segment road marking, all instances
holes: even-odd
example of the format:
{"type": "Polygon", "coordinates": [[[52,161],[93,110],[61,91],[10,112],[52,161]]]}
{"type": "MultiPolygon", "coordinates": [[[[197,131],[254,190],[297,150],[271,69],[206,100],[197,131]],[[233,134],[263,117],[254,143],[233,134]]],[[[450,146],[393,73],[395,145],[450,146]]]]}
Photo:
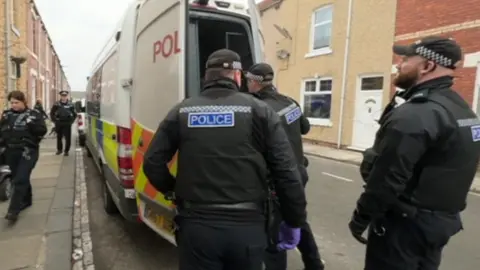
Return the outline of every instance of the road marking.
{"type": "Polygon", "coordinates": [[[470,195],[474,195],[475,196],[480,197],[480,194],[478,193],[473,192],[469,192],[470,195]]]}
{"type": "Polygon", "coordinates": [[[329,176],[333,178],[334,178],[344,181],[349,182],[353,182],[353,180],[348,178],[343,177],[333,174],[328,173],[326,172],[322,172],[322,174],[329,176]]]}

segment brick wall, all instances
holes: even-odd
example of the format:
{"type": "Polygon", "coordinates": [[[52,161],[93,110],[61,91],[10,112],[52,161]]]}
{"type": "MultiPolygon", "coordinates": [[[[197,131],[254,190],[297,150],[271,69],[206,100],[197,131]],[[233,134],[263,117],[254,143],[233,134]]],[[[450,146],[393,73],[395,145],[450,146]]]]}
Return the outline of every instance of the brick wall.
{"type": "MultiPolygon", "coordinates": [[[[405,0],[397,2],[396,28],[395,35],[396,44],[410,44],[424,36],[433,35],[439,35],[453,38],[461,45],[464,54],[474,53],[480,51],[480,6],[477,0],[437,1],[405,0]]],[[[471,106],[473,102],[476,67],[470,67],[464,68],[461,62],[455,73],[455,81],[454,88],[471,106]]],[[[392,61],[395,65],[398,61],[398,57],[394,56],[392,61]]]]}
{"type": "Polygon", "coordinates": [[[454,1],[442,0],[438,1],[428,0],[398,0],[397,5],[396,36],[434,28],[462,23],[470,21],[480,20],[480,6],[478,0],[458,0],[454,1]]]}

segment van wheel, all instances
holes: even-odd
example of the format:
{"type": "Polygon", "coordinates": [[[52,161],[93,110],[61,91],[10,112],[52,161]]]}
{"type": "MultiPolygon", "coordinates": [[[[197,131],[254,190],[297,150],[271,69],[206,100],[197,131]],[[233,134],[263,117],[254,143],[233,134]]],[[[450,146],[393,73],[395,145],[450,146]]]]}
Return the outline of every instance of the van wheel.
{"type": "Polygon", "coordinates": [[[81,147],[85,147],[86,140],[85,136],[79,136],[79,146],[81,147]]]}
{"type": "MultiPolygon", "coordinates": [[[[116,206],[106,182],[107,181],[103,170],[103,165],[102,165],[100,173],[102,178],[103,183],[102,184],[102,193],[104,209],[107,214],[111,215],[115,214],[119,212],[117,206],[116,206]]],[[[99,160],[100,164],[102,164],[102,160],[99,160]]]]}
{"type": "Polygon", "coordinates": [[[89,148],[88,147],[84,147],[86,148],[86,151],[87,157],[91,158],[92,156],[92,154],[89,148]]]}
{"type": "Polygon", "coordinates": [[[114,202],[106,183],[105,181],[103,184],[103,197],[104,209],[107,214],[112,215],[118,213],[118,209],[114,202]]]}
{"type": "Polygon", "coordinates": [[[12,194],[13,188],[12,184],[11,183],[11,179],[10,177],[6,177],[0,185],[0,201],[6,201],[10,199],[12,194]]]}

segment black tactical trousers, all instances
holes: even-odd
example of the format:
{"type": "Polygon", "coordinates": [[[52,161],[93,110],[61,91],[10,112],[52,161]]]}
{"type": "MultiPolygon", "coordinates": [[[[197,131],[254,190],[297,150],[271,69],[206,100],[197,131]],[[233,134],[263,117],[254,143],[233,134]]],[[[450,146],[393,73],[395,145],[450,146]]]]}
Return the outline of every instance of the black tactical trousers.
{"type": "MultiPolygon", "coordinates": [[[[305,223],[301,228],[301,238],[297,248],[300,251],[305,268],[305,270],[323,270],[324,268],[314,236],[309,224],[305,223]]],[[[265,254],[264,263],[267,270],[287,270],[287,251],[278,251],[276,248],[276,243],[272,243],[267,249],[265,254]]]]}
{"type": "Polygon", "coordinates": [[[7,149],[5,155],[6,161],[12,172],[13,193],[10,202],[8,212],[11,213],[17,214],[32,203],[32,188],[30,180],[31,173],[37,162],[39,157],[39,153],[38,149],[31,149],[33,148],[23,149],[19,148],[11,149],[7,149]]]}
{"type": "Polygon", "coordinates": [[[462,223],[459,214],[450,214],[421,210],[412,217],[406,217],[400,213],[387,213],[386,217],[373,223],[369,231],[365,265],[365,270],[438,270],[441,261],[442,250],[452,236],[459,232],[462,228],[462,223]]]}
{"type": "Polygon", "coordinates": [[[263,252],[266,247],[266,239],[265,224],[262,222],[249,224],[223,223],[215,221],[204,221],[182,219],[177,217],[176,223],[178,223],[179,229],[176,236],[179,253],[179,270],[262,270],[263,252]]]}
{"type": "Polygon", "coordinates": [[[70,149],[71,145],[71,130],[72,126],[69,124],[63,124],[59,123],[59,124],[55,126],[56,131],[57,135],[57,151],[60,152],[64,151],[62,152],[68,153],[70,149]],[[63,138],[65,138],[65,148],[63,149],[62,137],[63,138]]]}

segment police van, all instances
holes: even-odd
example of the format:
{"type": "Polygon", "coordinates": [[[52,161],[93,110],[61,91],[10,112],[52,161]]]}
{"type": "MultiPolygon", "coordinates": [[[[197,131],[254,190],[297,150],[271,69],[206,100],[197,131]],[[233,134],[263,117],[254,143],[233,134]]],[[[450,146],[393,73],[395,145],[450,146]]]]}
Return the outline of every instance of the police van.
{"type": "MultiPolygon", "coordinates": [[[[213,52],[222,48],[228,48],[236,52],[241,56],[243,69],[249,68],[252,64],[263,60],[263,39],[259,22],[260,17],[254,0],[220,0],[216,1],[200,0],[144,0],[132,4],[125,14],[119,26],[98,57],[88,81],[86,110],[88,126],[86,146],[88,156],[92,157],[104,179],[104,207],[107,213],[113,214],[119,211],[128,221],[140,220],[166,239],[174,244],[172,220],[176,207],[151,185],[142,170],[143,156],[160,122],[174,105],[185,98],[199,95],[207,57],[213,52]]],[[[178,169],[175,156],[169,164],[172,175],[176,175],[178,169]]],[[[198,118],[196,122],[212,120],[198,118]]],[[[225,116],[225,123],[231,121],[225,116]]]]}

